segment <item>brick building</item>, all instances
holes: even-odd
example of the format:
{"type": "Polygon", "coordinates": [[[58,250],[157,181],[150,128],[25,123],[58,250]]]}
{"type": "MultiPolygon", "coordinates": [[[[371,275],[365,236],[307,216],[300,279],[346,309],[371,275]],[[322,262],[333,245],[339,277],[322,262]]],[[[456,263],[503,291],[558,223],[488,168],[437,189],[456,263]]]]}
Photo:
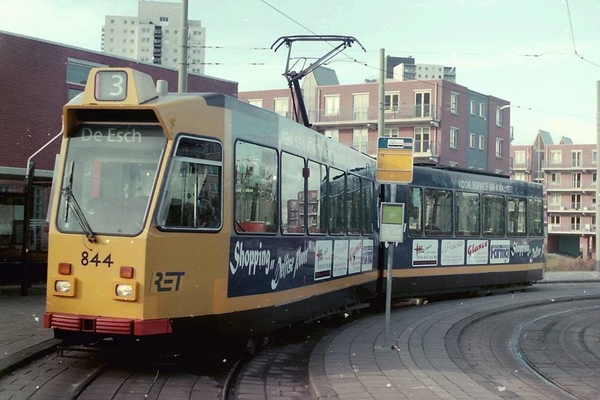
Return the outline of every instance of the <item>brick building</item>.
{"type": "MultiPolygon", "coordinates": [[[[33,189],[32,232],[29,248],[35,257],[36,251],[44,251],[44,221],[46,217],[49,192],[56,155],[60,148],[60,137],[41,151],[39,150],[61,131],[62,106],[83,90],[90,68],[105,66],[130,67],[150,75],[155,80],[166,80],[172,92],[177,90],[178,70],[136,61],[17,35],[0,31],[0,85],[3,95],[0,99],[0,223],[0,265],[20,261],[22,246],[24,210],[24,181],[28,158],[38,151],[33,160],[36,166],[33,189]]],[[[188,74],[188,92],[219,92],[237,97],[238,83],[200,75],[188,74]]],[[[4,271],[0,271],[0,278],[4,275],[4,271]]]]}
{"type": "Polygon", "coordinates": [[[573,144],[569,138],[562,137],[558,144],[554,144],[549,133],[545,131],[539,131],[533,145],[511,146],[511,178],[539,182],[544,185],[544,193],[547,206],[546,220],[547,226],[547,250],[551,253],[559,253],[582,257],[588,259],[595,257],[596,213],[597,149],[595,144],[573,144]]]}
{"type": "MultiPolygon", "coordinates": [[[[509,150],[510,142],[510,118],[507,101],[476,92],[458,84],[442,79],[402,81],[385,80],[385,135],[392,137],[413,137],[415,162],[440,164],[508,174],[510,166],[509,150]]],[[[313,129],[334,139],[373,156],[377,154],[379,96],[379,84],[375,82],[345,85],[340,85],[327,68],[320,67],[307,77],[303,83],[303,95],[306,100],[307,112],[313,129]],[[328,75],[329,79],[319,79],[328,75]]],[[[240,92],[239,98],[253,104],[289,117],[294,115],[292,96],[288,89],[240,92]]]]}

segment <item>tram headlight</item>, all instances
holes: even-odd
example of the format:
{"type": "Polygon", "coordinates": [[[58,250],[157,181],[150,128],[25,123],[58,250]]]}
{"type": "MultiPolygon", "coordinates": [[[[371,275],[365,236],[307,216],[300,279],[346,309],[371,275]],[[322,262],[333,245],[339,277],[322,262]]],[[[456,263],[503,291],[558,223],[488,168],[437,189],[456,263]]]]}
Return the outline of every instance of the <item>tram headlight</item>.
{"type": "Polygon", "coordinates": [[[133,293],[133,289],[132,285],[118,284],[116,288],[116,292],[117,296],[124,297],[130,297],[133,293]]]}
{"type": "Polygon", "coordinates": [[[72,287],[71,282],[63,280],[56,280],[55,283],[55,291],[59,293],[70,293],[72,289],[72,287]]]}
{"type": "Polygon", "coordinates": [[[114,284],[114,299],[118,300],[129,301],[133,301],[137,300],[137,282],[127,281],[115,281],[114,284]]]}
{"type": "Polygon", "coordinates": [[[75,297],[77,289],[76,281],[75,277],[59,276],[52,278],[53,286],[49,286],[49,289],[52,288],[52,294],[56,296],[75,297]]]}

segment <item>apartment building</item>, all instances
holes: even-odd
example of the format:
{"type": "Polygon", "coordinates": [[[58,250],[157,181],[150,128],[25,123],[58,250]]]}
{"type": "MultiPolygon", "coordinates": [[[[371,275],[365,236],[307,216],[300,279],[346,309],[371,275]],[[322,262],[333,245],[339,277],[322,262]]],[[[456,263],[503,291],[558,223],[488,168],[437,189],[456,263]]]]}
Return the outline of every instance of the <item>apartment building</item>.
{"type": "Polygon", "coordinates": [[[597,149],[595,144],[576,145],[569,142],[546,146],[545,151],[545,159],[543,167],[544,179],[544,185],[547,201],[548,251],[580,255],[587,259],[595,252],[596,214],[597,149]]]}
{"type": "MultiPolygon", "coordinates": [[[[414,154],[416,163],[447,165],[508,174],[510,166],[509,148],[510,142],[510,115],[506,100],[480,93],[458,84],[444,79],[431,79],[402,81],[389,79],[385,83],[385,137],[411,137],[414,141],[414,154]]],[[[368,154],[376,156],[378,135],[379,85],[376,81],[353,84],[337,84],[331,73],[325,74],[318,72],[322,67],[307,77],[303,83],[303,96],[311,100],[306,102],[308,115],[313,129],[333,139],[368,154]]],[[[253,104],[293,118],[295,112],[290,91],[286,89],[240,92],[238,97],[253,104]]]]}
{"type": "Polygon", "coordinates": [[[144,62],[158,64],[176,68],[183,61],[188,62],[188,73],[204,74],[206,31],[201,25],[201,21],[193,20],[188,20],[188,49],[184,60],[180,60],[180,30],[183,24],[181,3],[149,1],[138,0],[138,15],[134,17],[109,15],[105,17],[105,22],[102,33],[102,51],[116,56],[132,58],[144,62]]]}
{"type": "Polygon", "coordinates": [[[547,232],[547,239],[546,243],[548,252],[568,254],[574,256],[582,256],[586,259],[593,257],[595,253],[596,211],[597,150],[595,144],[573,144],[571,139],[563,137],[555,145],[549,132],[540,130],[536,136],[533,145],[512,145],[510,151],[511,165],[510,172],[511,178],[515,179],[538,182],[544,185],[544,192],[547,208],[546,218],[547,232]]]}

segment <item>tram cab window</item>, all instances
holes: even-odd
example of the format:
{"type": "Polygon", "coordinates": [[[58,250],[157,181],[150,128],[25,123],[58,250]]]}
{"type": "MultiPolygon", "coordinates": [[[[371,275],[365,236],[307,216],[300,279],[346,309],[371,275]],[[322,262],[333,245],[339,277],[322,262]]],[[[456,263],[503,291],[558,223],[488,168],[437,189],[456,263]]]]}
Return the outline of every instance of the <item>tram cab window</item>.
{"type": "Polygon", "coordinates": [[[429,236],[446,236],[452,234],[452,192],[447,190],[429,189],[425,189],[425,233],[429,236]]]}
{"type": "Polygon", "coordinates": [[[235,190],[235,211],[234,216],[235,228],[238,233],[255,233],[276,232],[279,226],[278,167],[278,157],[277,150],[241,141],[237,141],[235,147],[235,180],[234,184],[235,190]]]}
{"type": "Polygon", "coordinates": [[[114,125],[83,125],[70,132],[59,202],[57,224],[59,230],[66,232],[81,232],[89,229],[95,234],[135,235],[143,230],[148,210],[166,140],[162,128],[151,126],[114,125]],[[76,217],[76,210],[81,217],[76,217]]]}
{"type": "Polygon", "coordinates": [[[423,194],[423,189],[416,187],[409,187],[408,194],[408,218],[409,222],[408,224],[409,234],[412,236],[421,236],[423,232],[422,226],[423,194]]]}
{"type": "Polygon", "coordinates": [[[543,201],[536,199],[530,199],[529,204],[530,209],[529,214],[530,219],[529,222],[529,232],[531,236],[543,236],[543,201]]]}
{"type": "Polygon", "coordinates": [[[523,198],[509,197],[507,198],[508,214],[508,229],[507,234],[510,236],[525,236],[527,232],[526,218],[527,212],[527,199],[523,198]]]}
{"type": "Polygon", "coordinates": [[[329,232],[332,234],[343,234],[346,230],[345,197],[345,182],[346,174],[342,171],[335,168],[330,168],[328,187],[329,211],[329,232]]]}
{"type": "Polygon", "coordinates": [[[304,233],[307,197],[304,188],[304,178],[303,174],[304,168],[304,159],[300,157],[286,153],[282,153],[281,169],[282,173],[281,194],[282,192],[282,211],[281,215],[283,216],[281,223],[282,227],[282,233],[287,234],[300,233],[304,233]]]}
{"type": "Polygon", "coordinates": [[[506,223],[506,202],[503,196],[495,195],[490,195],[484,194],[482,197],[482,208],[483,236],[501,237],[505,235],[506,231],[505,225],[506,223]]]}
{"type": "Polygon", "coordinates": [[[309,234],[323,234],[327,232],[326,207],[328,175],[326,166],[309,160],[308,166],[310,171],[308,179],[308,215],[307,217],[309,234]]]}
{"type": "Polygon", "coordinates": [[[157,225],[164,228],[181,229],[218,230],[222,223],[222,147],[220,143],[183,136],[178,140],[168,177],[166,189],[159,209],[157,225]]]}
{"type": "Polygon", "coordinates": [[[480,199],[479,194],[475,193],[460,192],[456,192],[455,196],[456,198],[456,236],[478,236],[480,233],[480,199]]]}

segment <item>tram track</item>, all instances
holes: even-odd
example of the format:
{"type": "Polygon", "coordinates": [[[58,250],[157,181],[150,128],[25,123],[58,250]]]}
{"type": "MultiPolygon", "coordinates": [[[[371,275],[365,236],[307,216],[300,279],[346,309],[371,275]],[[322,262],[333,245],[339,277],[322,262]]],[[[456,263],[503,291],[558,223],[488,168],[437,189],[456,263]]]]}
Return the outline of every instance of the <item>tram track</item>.
{"type": "MultiPolygon", "coordinates": [[[[546,286],[519,293],[429,302],[425,305],[404,307],[395,311],[394,331],[397,335],[397,370],[414,377],[424,373],[431,377],[427,385],[409,381],[400,390],[428,390],[436,385],[455,398],[465,398],[460,394],[481,395],[486,394],[494,398],[598,399],[600,395],[595,386],[600,377],[600,321],[597,317],[600,297],[597,291],[580,296],[574,291],[564,294],[564,286],[546,286]],[[447,377],[463,374],[459,380],[472,382],[473,387],[459,386],[447,377]]],[[[377,310],[348,324],[342,319],[331,322],[320,321],[303,327],[296,327],[278,333],[269,345],[250,358],[190,356],[173,365],[165,365],[127,354],[90,353],[73,350],[65,351],[63,357],[50,353],[0,378],[0,400],[8,399],[12,389],[22,399],[107,399],[139,396],[145,399],[209,399],[232,400],[249,398],[266,399],[281,397],[314,398],[314,384],[309,367],[315,347],[335,337],[337,342],[345,336],[367,331],[378,336],[381,328],[381,317],[377,310]]],[[[351,359],[352,369],[368,378],[373,367],[365,364],[364,351],[352,346],[339,348],[351,359]]],[[[380,357],[390,357],[385,353],[375,352],[374,362],[380,357]]],[[[325,354],[336,357],[330,348],[325,354]]],[[[359,347],[361,341],[351,339],[359,347]]]]}

